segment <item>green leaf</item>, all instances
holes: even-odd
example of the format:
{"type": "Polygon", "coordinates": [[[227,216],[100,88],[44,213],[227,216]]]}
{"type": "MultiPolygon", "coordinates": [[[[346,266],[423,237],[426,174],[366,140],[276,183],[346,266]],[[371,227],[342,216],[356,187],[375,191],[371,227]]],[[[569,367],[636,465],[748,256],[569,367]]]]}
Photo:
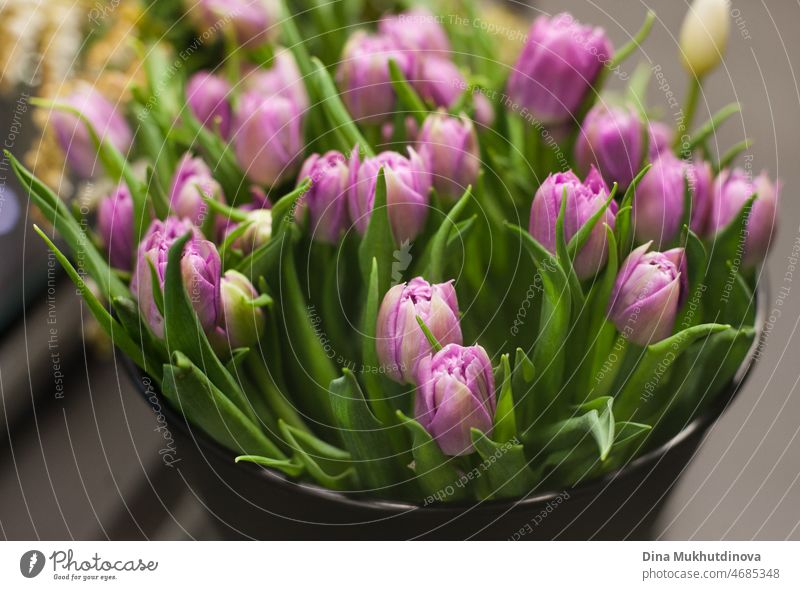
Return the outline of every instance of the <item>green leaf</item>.
{"type": "Polygon", "coordinates": [[[235,463],[244,462],[249,462],[282,471],[291,477],[299,477],[305,470],[303,465],[293,458],[280,460],[258,455],[240,455],[235,458],[235,463]]]}
{"type": "Polygon", "coordinates": [[[101,326],[111,339],[114,344],[127,355],[139,366],[146,369],[145,357],[143,353],[125,330],[106,310],[83,280],[77,271],[64,255],[38,226],[34,225],[34,229],[46,243],[77,288],[88,307],[101,326]]]}
{"type": "Polygon", "coordinates": [[[276,303],[282,315],[285,344],[292,352],[291,357],[286,364],[293,372],[293,393],[301,401],[304,411],[326,426],[333,426],[331,400],[327,385],[336,378],[337,373],[333,363],[326,352],[311,322],[311,315],[315,308],[308,306],[300,285],[296,267],[295,256],[288,234],[284,234],[286,243],[282,250],[281,277],[280,290],[276,295],[276,303]]]}
{"type": "Polygon", "coordinates": [[[618,210],[615,223],[617,242],[619,249],[619,258],[624,259],[632,249],[634,240],[633,230],[631,223],[632,205],[636,190],[638,185],[653,165],[647,163],[636,176],[627,189],[618,210]]]}
{"type": "Polygon", "coordinates": [[[414,89],[409,83],[394,59],[389,59],[389,69],[391,82],[398,99],[399,105],[405,108],[416,120],[421,126],[430,111],[414,89]]]}
{"type": "Polygon", "coordinates": [[[330,385],[331,402],[335,419],[345,446],[350,453],[355,463],[355,467],[362,485],[367,489],[381,492],[394,487],[401,481],[394,452],[385,433],[385,426],[377,420],[371,411],[352,372],[345,368],[342,377],[333,380],[330,385]]]}
{"type": "Polygon", "coordinates": [[[436,501],[453,501],[464,500],[467,496],[467,492],[463,485],[459,485],[460,477],[455,467],[456,463],[455,459],[444,455],[435,441],[418,421],[406,417],[399,409],[396,413],[398,419],[410,432],[412,439],[412,452],[414,459],[413,469],[416,475],[416,482],[427,497],[424,501],[425,506],[436,501]]]}
{"type": "Polygon", "coordinates": [[[306,194],[312,185],[312,179],[306,178],[293,190],[279,199],[275,203],[271,211],[272,215],[272,237],[278,236],[287,224],[294,223],[294,212],[297,201],[306,194]]]}
{"type": "Polygon", "coordinates": [[[583,414],[566,419],[542,429],[536,433],[534,444],[551,452],[577,446],[585,440],[591,439],[595,442],[600,460],[605,461],[610,451],[615,438],[615,423],[613,409],[614,398],[604,395],[578,407],[578,411],[583,414]]]}
{"type": "Polygon", "coordinates": [[[277,445],[267,438],[256,425],[225,395],[211,382],[204,372],[192,363],[190,359],[180,352],[174,352],[173,363],[164,365],[163,384],[163,394],[171,404],[183,414],[189,422],[198,427],[216,441],[234,452],[244,455],[259,455],[273,459],[282,460],[286,458],[277,445]]]}
{"type": "Polygon", "coordinates": [[[310,476],[323,486],[336,490],[352,490],[356,484],[354,477],[356,472],[349,464],[349,455],[334,452],[335,459],[327,456],[335,447],[301,434],[281,421],[279,425],[282,434],[294,452],[295,459],[303,465],[310,476]],[[335,472],[330,472],[331,467],[335,472]]]}
{"type": "Polygon", "coordinates": [[[387,203],[387,192],[385,172],[382,166],[379,171],[376,183],[374,204],[367,228],[358,250],[359,263],[364,284],[368,284],[374,258],[378,263],[378,274],[379,298],[383,296],[388,289],[391,279],[391,267],[394,259],[395,245],[392,235],[391,225],[389,219],[389,207],[387,203]]]}
{"type": "Polygon", "coordinates": [[[718,128],[728,119],[733,115],[740,112],[742,107],[737,103],[731,103],[720,110],[694,134],[686,144],[681,148],[680,156],[685,159],[690,157],[695,148],[705,142],[711,135],[715,134],[718,128]]]}
{"type": "Polygon", "coordinates": [[[569,259],[573,260],[586,243],[595,227],[599,221],[604,215],[615,196],[618,188],[618,184],[614,183],[607,200],[602,207],[599,208],[574,235],[569,242],[567,249],[569,259]]]}
{"type": "Polygon", "coordinates": [[[169,250],[164,289],[164,314],[165,340],[168,351],[180,351],[197,366],[201,366],[211,382],[230,399],[247,418],[253,422],[258,422],[254,411],[237,382],[224,366],[211,347],[198,318],[190,303],[184,286],[180,267],[183,249],[192,233],[188,232],[175,241],[169,250]]]}
{"type": "Polygon", "coordinates": [[[564,227],[567,199],[567,189],[565,186],[562,197],[560,209],[556,223],[556,242],[557,260],[568,280],[569,291],[572,298],[572,302],[576,309],[581,309],[585,303],[585,299],[580,282],[576,274],[573,264],[572,258],[569,254],[565,238],[565,232],[564,227]]]}
{"type": "Polygon", "coordinates": [[[551,254],[526,231],[519,227],[506,223],[506,227],[514,234],[518,235],[524,248],[529,252],[541,276],[544,295],[541,311],[540,330],[533,352],[533,363],[540,375],[530,390],[523,395],[515,391],[515,399],[517,403],[517,424],[523,436],[536,420],[542,416],[547,420],[562,413],[563,407],[557,399],[562,389],[566,349],[565,344],[570,324],[571,305],[566,275],[551,254]],[[535,409],[536,404],[540,404],[540,416],[535,409]]]}
{"type": "Polygon", "coordinates": [[[98,252],[81,226],[70,213],[67,205],[18,161],[7,149],[3,152],[11,164],[23,188],[27,190],[30,197],[65,241],[80,262],[79,266],[87,272],[97,283],[103,297],[110,301],[115,297],[131,297],[130,291],[106,263],[105,257],[98,252]]]}
{"type": "Polygon", "coordinates": [[[444,274],[444,267],[446,254],[445,251],[451,231],[455,228],[462,213],[466,208],[472,197],[472,187],[468,186],[464,193],[458,201],[449,212],[439,227],[431,240],[429,263],[425,274],[431,282],[438,283],[442,282],[447,279],[444,274]]]}
{"type": "MultiPolygon", "coordinates": [[[[373,258],[368,286],[362,326],[363,360],[365,367],[380,367],[380,361],[377,354],[377,338],[376,334],[378,313],[380,304],[378,280],[378,267],[377,260],[373,258]]],[[[386,397],[387,389],[384,385],[382,376],[366,369],[363,374],[366,392],[372,409],[377,417],[383,424],[388,425],[395,423],[395,415],[393,409],[386,397]]],[[[394,434],[393,436],[395,444],[402,444],[394,434]]]]}
{"type": "MultiPolygon", "coordinates": [[[[507,442],[514,438],[517,431],[514,406],[514,400],[512,386],[512,374],[510,366],[508,353],[501,356],[500,370],[497,382],[500,385],[493,427],[492,435],[495,440],[501,443],[507,442]]],[[[527,359],[522,350],[518,348],[517,355],[521,353],[526,361],[527,359]]],[[[525,368],[520,371],[524,373],[525,368]]]]}
{"type": "Polygon", "coordinates": [[[479,467],[479,473],[485,473],[489,480],[491,491],[490,498],[517,498],[526,494],[533,489],[538,478],[531,470],[522,445],[510,442],[500,443],[491,440],[478,430],[473,428],[471,434],[473,445],[483,461],[479,467]]]}
{"type": "Polygon", "coordinates": [[[708,251],[709,261],[707,267],[710,271],[707,276],[708,292],[704,299],[706,303],[706,318],[715,319],[719,314],[720,310],[727,302],[729,289],[727,285],[733,284],[734,275],[736,271],[728,268],[728,262],[734,263],[738,269],[742,261],[746,236],[747,222],[757,195],[753,194],[733,220],[723,229],[712,238],[708,245],[708,251]],[[728,269],[727,272],[720,272],[721,269],[728,269]]]}
{"type": "MultiPolygon", "coordinates": [[[[637,416],[646,416],[654,413],[652,396],[642,399],[659,385],[658,377],[678,359],[683,352],[693,343],[712,334],[732,329],[729,325],[713,324],[702,324],[688,328],[646,348],[644,353],[633,373],[629,376],[618,395],[615,410],[616,416],[625,422],[637,416]]],[[[661,403],[665,400],[654,400],[661,403]]]]}
{"type": "Polygon", "coordinates": [[[640,29],[627,43],[615,52],[613,57],[606,67],[613,69],[629,57],[633,52],[637,50],[650,34],[653,25],[655,21],[656,15],[652,10],[648,10],[645,20],[640,29]]]}
{"type": "Polygon", "coordinates": [[[329,125],[340,130],[347,145],[342,146],[343,151],[347,151],[357,144],[369,156],[375,156],[372,148],[361,133],[345,107],[330,75],[322,62],[317,57],[311,57],[311,64],[314,70],[313,78],[320,103],[328,118],[329,125]]]}
{"type": "Polygon", "coordinates": [[[253,277],[264,276],[271,277],[279,265],[284,249],[291,248],[290,238],[283,239],[286,236],[280,236],[276,236],[254,250],[235,265],[235,269],[248,277],[252,281],[253,277]]]}
{"type": "Polygon", "coordinates": [[[117,297],[111,302],[121,324],[134,343],[138,342],[138,346],[143,354],[146,366],[139,366],[158,381],[161,377],[161,367],[170,360],[163,342],[154,335],[147,324],[140,315],[136,302],[132,299],[121,297],[117,297]]]}
{"type": "Polygon", "coordinates": [[[746,139],[732,146],[720,159],[719,162],[714,165],[714,176],[718,175],[720,171],[731,166],[738,156],[743,152],[747,151],[752,146],[752,142],[750,139],[746,139]]]}
{"type": "Polygon", "coordinates": [[[699,324],[703,317],[703,308],[702,304],[704,292],[707,288],[705,281],[705,275],[708,270],[706,250],[701,241],[688,227],[684,226],[683,232],[685,236],[682,240],[685,250],[689,297],[680,311],[676,320],[676,325],[683,329],[699,324]]]}

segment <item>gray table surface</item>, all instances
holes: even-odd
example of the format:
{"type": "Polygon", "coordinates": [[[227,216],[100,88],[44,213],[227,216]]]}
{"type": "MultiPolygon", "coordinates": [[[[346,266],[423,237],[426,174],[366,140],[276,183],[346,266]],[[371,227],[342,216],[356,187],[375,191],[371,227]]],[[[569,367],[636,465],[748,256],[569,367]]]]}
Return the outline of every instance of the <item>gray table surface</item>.
{"type": "MultiPolygon", "coordinates": [[[[57,341],[64,396],[56,397],[52,350],[43,345],[50,331],[44,297],[28,308],[24,324],[3,335],[0,356],[0,539],[209,539],[217,535],[214,518],[174,471],[163,466],[158,455],[161,441],[154,416],[134,391],[115,360],[85,353],[83,342],[83,311],[70,285],[61,283],[57,291],[57,341]]],[[[800,288],[785,279],[793,243],[800,238],[800,201],[794,194],[800,185],[800,92],[794,70],[794,60],[800,57],[800,3],[786,0],[768,2],[734,0],[735,24],[725,65],[708,79],[700,117],[704,118],[731,100],[740,100],[745,111],[719,133],[720,145],[731,145],[745,136],[755,139],[753,151],[755,169],[765,168],[785,182],[779,233],[769,265],[770,309],[775,308],[780,286],[789,289],[760,359],[743,391],[707,436],[696,457],[678,482],[657,529],[659,539],[800,539],[800,396],[795,392],[800,374],[796,335],[800,314],[800,288]]],[[[682,1],[603,0],[599,1],[538,1],[536,10],[521,6],[526,15],[570,9],[578,19],[603,25],[619,45],[637,29],[648,6],[655,9],[659,18],[642,58],[661,65],[670,85],[682,92],[686,80],[676,59],[676,38],[686,3],[682,1]]],[[[652,87],[651,101],[667,110],[663,95],[652,87]]]]}

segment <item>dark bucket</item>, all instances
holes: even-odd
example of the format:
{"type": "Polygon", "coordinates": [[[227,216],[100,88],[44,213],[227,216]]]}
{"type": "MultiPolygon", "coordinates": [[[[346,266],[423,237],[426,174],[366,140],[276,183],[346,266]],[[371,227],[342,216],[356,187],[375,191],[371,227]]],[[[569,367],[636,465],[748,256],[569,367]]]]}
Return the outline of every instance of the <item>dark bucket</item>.
{"type": "MultiPolygon", "coordinates": [[[[232,539],[475,539],[588,540],[646,539],[654,537],[653,525],[664,506],[672,488],[693,457],[702,438],[739,391],[747,376],[759,342],[758,337],[731,384],[705,413],[691,421],[685,429],[665,443],[606,476],[567,490],[533,494],[521,499],[478,502],[458,505],[435,503],[428,506],[372,499],[331,491],[312,484],[294,482],[278,472],[251,464],[234,464],[232,453],[189,424],[158,393],[164,414],[173,431],[181,461],[177,466],[185,480],[201,497],[219,525],[220,537],[232,539]]],[[[153,396],[142,384],[141,372],[128,360],[126,366],[143,397],[153,396]]],[[[756,326],[762,326],[763,305],[759,306],[756,326]]],[[[765,299],[762,291],[757,299],[762,304],[765,299]]]]}

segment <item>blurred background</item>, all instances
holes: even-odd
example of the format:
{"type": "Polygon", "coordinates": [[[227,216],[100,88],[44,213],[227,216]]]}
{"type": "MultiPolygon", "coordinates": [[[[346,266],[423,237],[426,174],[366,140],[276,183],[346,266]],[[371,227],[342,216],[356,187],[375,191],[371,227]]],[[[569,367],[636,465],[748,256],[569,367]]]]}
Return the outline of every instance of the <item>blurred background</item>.
{"type": "MultiPolygon", "coordinates": [[[[30,228],[35,221],[5,159],[0,164],[0,502],[0,537],[6,539],[214,539],[221,525],[181,477],[180,469],[166,468],[158,452],[164,442],[154,415],[133,387],[109,348],[99,340],[75,290],[30,228]]],[[[761,283],[771,317],[759,360],[744,388],[711,431],[679,481],[663,481],[664,492],[672,492],[653,538],[668,540],[800,539],[800,395],[795,394],[800,374],[797,328],[800,321],[800,284],[793,286],[800,243],[800,200],[794,195],[800,184],[800,93],[794,65],[800,58],[800,41],[795,24],[800,21],[800,3],[732,0],[732,29],[726,60],[707,80],[697,119],[702,122],[730,101],[740,101],[744,111],[721,128],[717,140],[724,147],[749,136],[755,143],[746,156],[756,174],[763,168],[784,181],[778,236],[761,283]]],[[[3,147],[21,155],[53,184],[61,183],[62,162],[27,98],[56,93],[62,81],[74,74],[75,55],[84,48],[82,77],[93,77],[92,61],[118,59],[120,72],[131,59],[127,45],[109,42],[84,47],[102,16],[102,27],[112,40],[130,33],[136,19],[135,2],[113,1],[0,0],[0,89],[0,131],[3,147]]],[[[604,26],[619,47],[637,31],[649,7],[659,18],[639,57],[663,73],[661,88],[652,82],[648,99],[669,118],[668,90],[682,99],[687,80],[677,58],[677,34],[688,4],[685,0],[542,0],[484,7],[519,35],[506,35],[510,60],[534,16],[569,10],[579,20],[604,26]]],[[[103,82],[113,87],[117,81],[106,77],[103,82]]],[[[633,70],[635,59],[623,65],[633,70]]],[[[78,192],[88,187],[68,187],[78,192]]]]}

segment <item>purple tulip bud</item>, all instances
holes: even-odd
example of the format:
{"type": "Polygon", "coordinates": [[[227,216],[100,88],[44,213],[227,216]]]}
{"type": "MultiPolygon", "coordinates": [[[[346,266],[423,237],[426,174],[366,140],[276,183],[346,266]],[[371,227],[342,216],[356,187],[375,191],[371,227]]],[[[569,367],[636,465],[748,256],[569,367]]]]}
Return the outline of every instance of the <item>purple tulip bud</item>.
{"type": "Polygon", "coordinates": [[[314,240],[331,244],[337,244],[342,234],[347,228],[348,223],[347,202],[347,193],[350,186],[350,172],[347,159],[338,151],[330,151],[322,155],[314,154],[305,161],[298,178],[298,183],[309,177],[313,183],[302,199],[296,211],[296,216],[301,219],[307,210],[310,216],[311,235],[314,240]]]}
{"type": "Polygon", "coordinates": [[[479,345],[464,347],[458,344],[449,344],[432,356],[425,357],[419,364],[417,376],[418,389],[415,400],[415,418],[431,435],[437,442],[443,453],[453,456],[473,453],[473,449],[470,429],[475,428],[488,435],[492,432],[496,405],[495,386],[491,362],[485,350],[479,345]]]}
{"type": "Polygon", "coordinates": [[[296,167],[303,147],[302,116],[294,103],[281,96],[264,97],[254,90],[241,95],[235,119],[236,123],[234,136],[235,150],[239,164],[252,181],[270,186],[276,185],[296,172],[296,167]]]}
{"type": "Polygon", "coordinates": [[[358,150],[354,150],[350,165],[351,185],[348,194],[348,207],[351,220],[359,233],[363,235],[366,231],[373,208],[378,175],[383,166],[386,183],[388,214],[394,239],[397,244],[413,240],[423,228],[428,214],[429,193],[431,186],[431,176],[423,160],[413,149],[409,147],[409,158],[404,157],[396,152],[386,151],[360,162],[358,150]]]}
{"type": "Polygon", "coordinates": [[[263,332],[265,323],[265,315],[261,308],[252,303],[260,296],[249,280],[242,274],[234,270],[227,270],[220,280],[220,304],[221,312],[220,316],[221,326],[217,328],[215,335],[212,339],[217,349],[230,350],[255,345],[263,332]]]}
{"type": "Polygon", "coordinates": [[[181,272],[184,286],[192,306],[196,312],[204,329],[208,332],[214,329],[218,319],[219,289],[221,266],[220,257],[213,243],[203,239],[197,228],[187,219],[180,220],[174,217],[170,217],[163,221],[156,220],[152,223],[138,249],[136,264],[131,282],[131,290],[135,296],[144,319],[157,337],[163,337],[164,333],[163,319],[156,304],[153,294],[151,264],[155,268],[160,287],[163,291],[169,250],[175,240],[191,230],[193,236],[185,246],[181,260],[181,272]]]}
{"type": "Polygon", "coordinates": [[[131,270],[133,264],[134,242],[134,212],[133,201],[128,187],[124,184],[119,184],[115,191],[103,199],[98,206],[97,219],[98,232],[109,256],[110,266],[127,271],[131,270]]]}
{"type": "Polygon", "coordinates": [[[414,70],[412,52],[406,51],[399,47],[393,38],[383,35],[370,35],[358,30],[350,38],[345,46],[342,59],[337,69],[336,78],[344,102],[353,118],[368,123],[379,123],[390,118],[394,112],[396,97],[391,81],[388,60],[393,59],[408,80],[414,70]]]}
{"type": "MultiPolygon", "coordinates": [[[[609,190],[598,171],[592,166],[584,183],[571,171],[550,174],[535,194],[532,204],[529,231],[534,238],[552,253],[556,253],[556,226],[565,190],[567,200],[564,219],[564,233],[567,243],[578,231],[608,200],[609,190]]],[[[605,265],[608,253],[607,235],[604,223],[613,229],[618,208],[616,201],[611,201],[604,215],[593,228],[589,238],[577,255],[573,263],[577,276],[581,279],[591,278],[605,265]]]]}
{"type": "Polygon", "coordinates": [[[494,108],[488,98],[484,94],[480,93],[473,97],[475,112],[475,119],[479,125],[486,127],[490,127],[493,125],[495,118],[494,108]]]}
{"type": "Polygon", "coordinates": [[[253,67],[245,76],[243,83],[246,91],[253,90],[266,97],[275,95],[282,96],[292,101],[300,113],[305,113],[309,106],[309,99],[303,79],[293,54],[287,49],[280,49],[275,55],[270,68],[253,67]]]}
{"type": "Polygon", "coordinates": [[[401,48],[421,52],[429,52],[450,53],[450,44],[446,33],[441,25],[441,17],[434,15],[427,8],[417,7],[397,15],[385,15],[378,23],[379,32],[393,39],[401,48]]]}
{"type": "Polygon", "coordinates": [[[220,134],[225,140],[230,136],[232,113],[229,98],[231,91],[231,87],[225,79],[206,71],[200,71],[193,75],[187,84],[186,91],[188,106],[197,119],[206,127],[220,134]]]}
{"type": "Polygon", "coordinates": [[[534,22],[528,35],[528,39],[509,78],[508,94],[512,101],[525,108],[537,119],[549,125],[572,121],[602,67],[612,58],[613,48],[603,29],[579,24],[570,14],[563,13],[553,17],[540,16],[534,22]]]}
{"type": "Polygon", "coordinates": [[[663,252],[648,252],[650,242],[634,249],[620,268],[612,294],[608,311],[608,316],[619,332],[632,342],[641,346],[646,346],[664,339],[672,333],[676,316],[686,297],[688,289],[685,256],[682,247],[663,252]]]}
{"type": "MultiPolygon", "coordinates": [[[[132,145],[132,133],[124,118],[107,99],[90,85],[81,85],[76,91],[59,101],[74,108],[85,116],[102,141],[107,141],[119,151],[125,155],[132,145]]],[[[83,178],[91,178],[103,167],[98,164],[97,152],[85,123],[70,112],[56,110],[50,116],[57,140],[74,172],[83,178]]]]}
{"type": "Polygon", "coordinates": [[[420,317],[441,345],[462,343],[457,297],[452,283],[430,284],[419,276],[406,283],[393,286],[385,295],[378,314],[376,330],[376,346],[379,360],[388,377],[398,382],[413,383],[420,360],[431,354],[432,349],[416,318],[420,317]]]}
{"type": "Polygon", "coordinates": [[[220,185],[214,180],[208,167],[200,158],[194,157],[187,152],[182,158],[174,174],[170,191],[170,209],[177,217],[188,218],[194,225],[201,226],[208,212],[208,206],[203,197],[206,196],[221,202],[225,201],[220,185]]]}
{"type": "Polygon", "coordinates": [[[202,28],[204,33],[220,33],[227,27],[233,28],[238,45],[246,47],[257,47],[268,41],[274,41],[279,33],[280,5],[277,0],[185,0],[189,17],[195,22],[197,27],[202,28]]]}
{"type": "Polygon", "coordinates": [[[684,213],[684,194],[687,184],[691,195],[692,207],[690,226],[694,232],[702,235],[706,222],[710,204],[712,176],[711,166],[706,162],[689,163],[676,157],[670,152],[666,152],[658,158],[637,187],[633,202],[633,214],[635,234],[639,242],[653,241],[657,248],[672,242],[679,234],[684,213]]]}
{"type": "Polygon", "coordinates": [[[448,58],[433,56],[427,56],[419,62],[418,71],[411,81],[421,98],[435,106],[448,108],[456,102],[466,87],[466,82],[459,68],[448,58]]]}
{"type": "Polygon", "coordinates": [[[741,211],[751,196],[756,195],[747,219],[743,263],[747,267],[754,267],[764,259],[772,243],[777,222],[777,208],[781,186],[780,182],[772,183],[766,171],[753,180],[749,173],[739,168],[733,170],[724,170],[720,172],[713,187],[709,218],[708,235],[714,235],[728,226],[741,211]]]}
{"type": "Polygon", "coordinates": [[[657,121],[651,121],[649,124],[649,158],[654,161],[660,155],[666,152],[670,152],[674,139],[674,131],[665,123],[657,121]]]}
{"type": "Polygon", "coordinates": [[[442,197],[449,200],[459,199],[469,185],[474,185],[477,179],[480,166],[480,155],[477,137],[472,121],[464,115],[457,117],[451,116],[444,112],[430,114],[426,119],[418,138],[418,149],[432,175],[433,185],[442,197]]]}
{"type": "MultiPolygon", "coordinates": [[[[260,208],[247,212],[247,221],[241,222],[247,225],[242,234],[237,237],[232,241],[231,246],[246,255],[251,253],[269,241],[272,235],[272,213],[270,209],[260,208]]],[[[234,224],[228,226],[224,232],[226,236],[239,228],[242,224],[234,224]]]]}
{"type": "Polygon", "coordinates": [[[604,177],[611,182],[617,182],[622,190],[627,187],[641,168],[644,156],[643,149],[643,126],[638,114],[633,107],[619,107],[600,104],[590,110],[584,121],[576,143],[575,155],[579,168],[587,171],[590,164],[595,163],[604,177]]]}

